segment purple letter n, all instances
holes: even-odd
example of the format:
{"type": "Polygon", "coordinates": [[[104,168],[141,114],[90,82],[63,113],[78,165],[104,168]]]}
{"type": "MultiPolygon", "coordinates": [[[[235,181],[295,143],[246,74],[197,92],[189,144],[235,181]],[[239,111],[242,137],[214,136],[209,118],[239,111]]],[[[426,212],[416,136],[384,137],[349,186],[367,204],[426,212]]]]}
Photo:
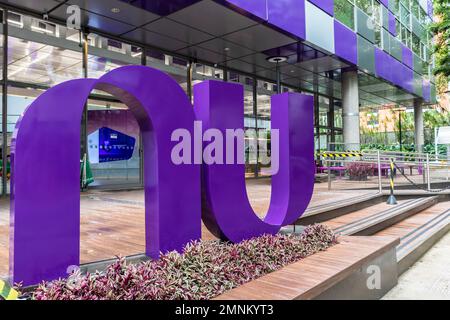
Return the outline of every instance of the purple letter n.
{"type": "Polygon", "coordinates": [[[96,88],[112,94],[126,104],[137,118],[143,138],[145,179],[146,252],[148,256],[156,258],[162,252],[181,249],[185,244],[201,237],[200,179],[200,165],[174,165],[170,159],[172,146],[171,135],[175,129],[184,128],[192,134],[195,119],[192,105],[180,86],[167,75],[157,70],[140,66],[129,66],[115,69],[98,80],[86,79],[69,81],[49,89],[30,105],[17,125],[12,144],[11,220],[10,273],[14,282],[22,282],[25,286],[35,284],[43,280],[50,280],[67,276],[66,271],[69,266],[79,264],[80,248],[80,190],[79,186],[80,126],[83,109],[91,91],[96,88]]]}

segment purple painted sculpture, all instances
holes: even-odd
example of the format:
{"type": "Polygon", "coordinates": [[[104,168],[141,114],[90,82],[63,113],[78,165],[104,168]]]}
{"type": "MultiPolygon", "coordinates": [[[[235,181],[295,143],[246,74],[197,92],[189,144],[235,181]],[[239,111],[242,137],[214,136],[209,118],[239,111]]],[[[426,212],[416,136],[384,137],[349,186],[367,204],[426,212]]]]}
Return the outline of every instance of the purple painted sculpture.
{"type": "MultiPolygon", "coordinates": [[[[272,97],[272,128],[280,131],[280,169],[272,179],[273,190],[269,212],[263,222],[255,215],[248,201],[245,185],[244,165],[235,164],[204,166],[201,197],[201,166],[193,164],[175,165],[171,158],[171,152],[176,142],[171,142],[171,134],[178,129],[185,129],[194,136],[194,109],[180,86],[167,75],[155,69],[141,66],[129,66],[116,69],[97,80],[87,79],[69,81],[51,88],[32,103],[17,124],[12,143],[11,219],[10,248],[10,273],[13,281],[29,285],[66,276],[68,267],[79,264],[80,248],[80,192],[79,188],[80,122],[86,101],[92,89],[100,89],[113,95],[127,105],[138,121],[143,138],[145,179],[146,255],[156,259],[161,251],[180,250],[186,244],[201,237],[201,201],[203,197],[203,217],[206,225],[219,237],[235,242],[266,233],[275,233],[284,225],[292,223],[301,216],[309,203],[313,190],[314,173],[313,98],[305,95],[288,93],[272,97]]],[[[195,86],[196,114],[204,129],[215,128],[221,130],[243,128],[243,87],[237,84],[208,81],[195,86]]]]}
{"type": "MultiPolygon", "coordinates": [[[[245,164],[225,165],[203,165],[202,182],[202,216],[205,224],[213,234],[225,240],[236,242],[266,233],[274,234],[284,225],[292,224],[302,215],[310,201],[314,185],[313,97],[294,93],[286,93],[272,97],[271,121],[271,129],[279,129],[279,172],[272,177],[272,191],[270,207],[264,222],[254,213],[248,200],[245,182],[245,164]]],[[[225,129],[244,129],[244,93],[241,85],[216,81],[206,81],[194,87],[194,103],[197,119],[202,121],[204,130],[212,128],[219,129],[225,136],[225,129]]]]}
{"type": "Polygon", "coordinates": [[[51,88],[29,106],[18,125],[12,146],[11,221],[10,272],[14,282],[22,281],[26,285],[66,276],[68,266],[79,264],[80,246],[80,190],[79,186],[80,126],[83,109],[90,92],[95,88],[108,92],[123,101],[131,110],[138,121],[143,138],[145,166],[145,205],[146,254],[158,258],[160,251],[179,250],[187,243],[201,237],[200,165],[174,165],[171,160],[171,134],[175,129],[184,128],[193,133],[194,115],[192,106],[183,90],[172,78],[157,70],[140,66],[127,66],[115,70],[96,80],[87,79],[70,81],[51,88]]]}

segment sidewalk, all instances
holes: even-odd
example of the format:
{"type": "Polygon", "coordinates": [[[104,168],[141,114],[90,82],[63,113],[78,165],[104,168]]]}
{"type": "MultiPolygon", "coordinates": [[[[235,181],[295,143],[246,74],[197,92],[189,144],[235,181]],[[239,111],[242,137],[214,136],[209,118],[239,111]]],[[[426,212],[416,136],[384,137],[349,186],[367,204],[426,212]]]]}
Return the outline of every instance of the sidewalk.
{"type": "Polygon", "coordinates": [[[444,237],[418,261],[407,271],[400,277],[398,285],[387,294],[383,299],[388,300],[425,300],[429,299],[450,300],[450,233],[444,237]]]}

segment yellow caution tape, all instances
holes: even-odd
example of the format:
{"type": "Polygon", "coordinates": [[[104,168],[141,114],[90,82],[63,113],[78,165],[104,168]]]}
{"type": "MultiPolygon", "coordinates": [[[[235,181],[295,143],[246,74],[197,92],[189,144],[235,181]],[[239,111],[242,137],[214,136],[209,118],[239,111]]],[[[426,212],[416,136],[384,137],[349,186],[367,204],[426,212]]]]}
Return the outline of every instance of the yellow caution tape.
{"type": "Polygon", "coordinates": [[[321,157],[326,158],[339,158],[356,157],[360,157],[364,155],[360,152],[356,151],[347,151],[345,152],[325,152],[320,154],[321,157]]]}
{"type": "Polygon", "coordinates": [[[19,297],[19,293],[14,289],[7,283],[4,281],[0,280],[0,297],[6,300],[17,300],[19,297]]]}

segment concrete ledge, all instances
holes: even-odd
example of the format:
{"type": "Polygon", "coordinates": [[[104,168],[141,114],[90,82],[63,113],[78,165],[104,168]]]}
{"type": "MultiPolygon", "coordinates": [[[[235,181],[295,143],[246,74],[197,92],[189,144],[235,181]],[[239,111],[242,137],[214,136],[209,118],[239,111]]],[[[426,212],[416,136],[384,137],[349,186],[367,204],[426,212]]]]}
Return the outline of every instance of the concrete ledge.
{"type": "Polygon", "coordinates": [[[397,284],[397,273],[396,247],[400,242],[399,238],[385,237],[360,237],[356,236],[350,237],[340,237],[340,243],[325,251],[313,255],[260,278],[229,291],[218,297],[214,300],[283,300],[338,299],[379,299],[397,284]],[[367,283],[373,275],[372,270],[369,266],[373,266],[379,271],[381,287],[369,290],[367,283]]]}

